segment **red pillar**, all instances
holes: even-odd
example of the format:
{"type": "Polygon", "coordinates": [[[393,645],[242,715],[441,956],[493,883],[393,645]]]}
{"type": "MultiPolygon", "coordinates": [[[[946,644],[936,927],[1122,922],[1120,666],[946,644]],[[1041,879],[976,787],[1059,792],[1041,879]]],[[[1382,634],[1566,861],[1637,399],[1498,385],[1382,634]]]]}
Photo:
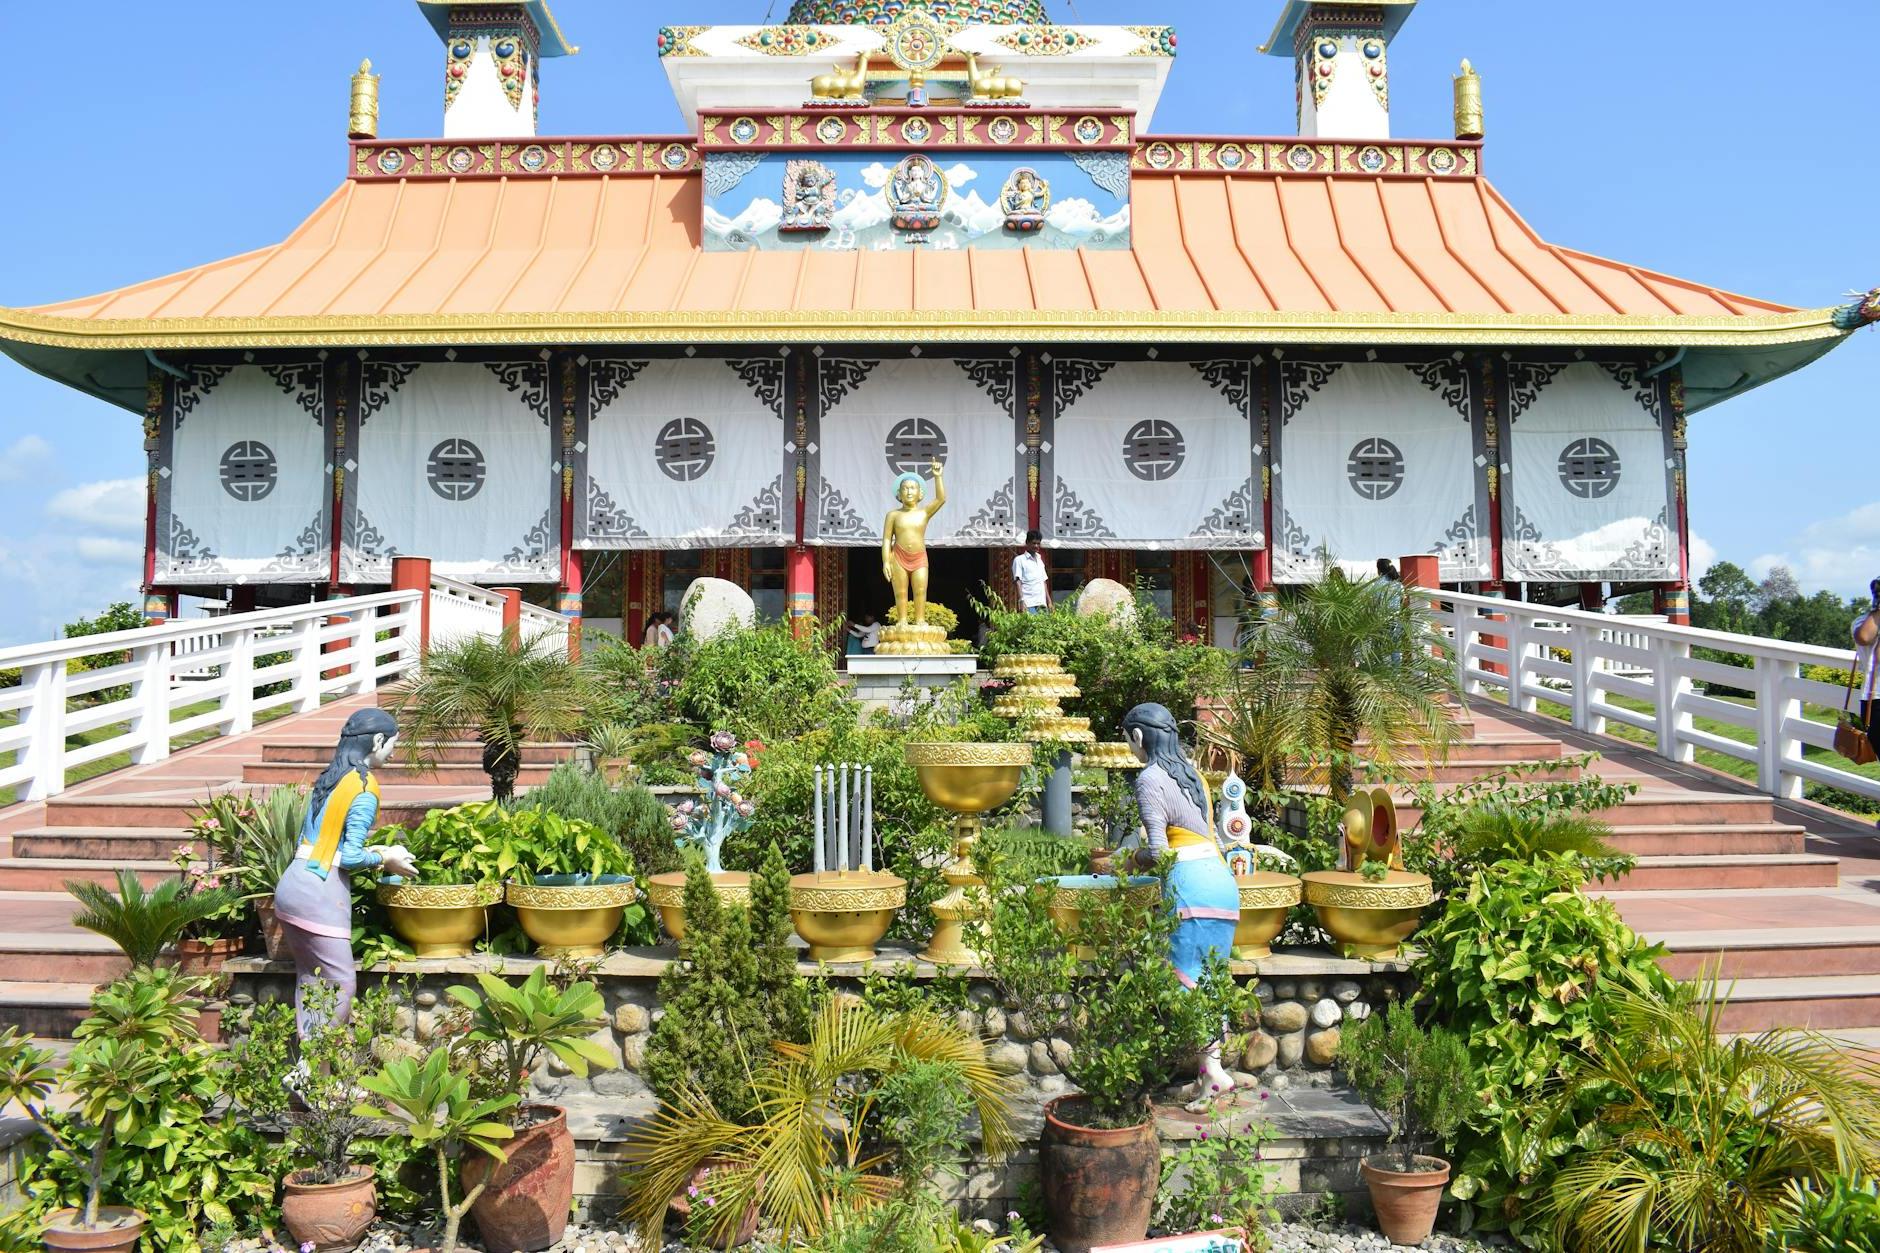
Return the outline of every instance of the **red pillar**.
{"type": "Polygon", "coordinates": [[[510,640],[513,646],[520,641],[521,634],[520,621],[521,617],[522,593],[521,589],[516,587],[497,587],[490,590],[503,598],[501,626],[506,638],[510,640]]]}
{"type": "Polygon", "coordinates": [[[1578,589],[1580,609],[1590,612],[1600,612],[1604,606],[1603,584],[1594,582],[1581,582],[1578,589]]]}
{"type": "Polygon", "coordinates": [[[1689,593],[1686,587],[1671,585],[1655,588],[1653,594],[1654,612],[1663,615],[1669,624],[1690,626],[1690,614],[1689,593]]]}
{"type": "Polygon", "coordinates": [[[419,593],[418,608],[418,640],[420,655],[428,651],[430,634],[430,611],[431,563],[429,558],[394,556],[391,562],[391,590],[396,591],[414,591],[419,593]]]}
{"type": "Polygon", "coordinates": [[[151,626],[161,625],[177,616],[178,610],[178,598],[177,593],[151,587],[146,593],[144,599],[144,614],[146,625],[151,626]]]}
{"type": "Polygon", "coordinates": [[[1434,555],[1420,554],[1400,557],[1398,563],[1403,583],[1408,586],[1434,590],[1440,588],[1440,575],[1438,558],[1434,555]]]}
{"type": "Polygon", "coordinates": [[[568,621],[568,640],[570,661],[578,661],[580,657],[583,614],[583,568],[581,552],[571,548],[564,551],[562,563],[562,579],[558,592],[556,608],[568,621]]]}
{"type": "Polygon", "coordinates": [[[236,585],[231,588],[228,606],[229,613],[244,613],[254,611],[257,607],[257,588],[252,585],[236,585]]]}
{"type": "Polygon", "coordinates": [[[815,553],[807,546],[799,544],[790,549],[786,556],[786,600],[789,618],[796,635],[805,636],[812,628],[816,612],[815,581],[815,553]]]}

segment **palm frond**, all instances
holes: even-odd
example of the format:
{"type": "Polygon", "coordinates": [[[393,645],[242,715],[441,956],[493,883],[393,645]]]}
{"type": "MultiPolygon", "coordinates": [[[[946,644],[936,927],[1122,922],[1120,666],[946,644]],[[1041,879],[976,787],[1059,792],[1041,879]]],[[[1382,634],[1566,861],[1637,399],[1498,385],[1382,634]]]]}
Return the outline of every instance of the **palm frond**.
{"type": "Polygon", "coordinates": [[[225,908],[238,898],[232,889],[220,888],[189,894],[180,879],[167,879],[147,891],[134,870],[121,868],[117,871],[118,891],[115,895],[101,885],[83,881],[66,881],[65,888],[85,908],[71,919],[73,924],[101,935],[118,945],[134,967],[152,966],[164,948],[177,939],[187,927],[225,908]]]}

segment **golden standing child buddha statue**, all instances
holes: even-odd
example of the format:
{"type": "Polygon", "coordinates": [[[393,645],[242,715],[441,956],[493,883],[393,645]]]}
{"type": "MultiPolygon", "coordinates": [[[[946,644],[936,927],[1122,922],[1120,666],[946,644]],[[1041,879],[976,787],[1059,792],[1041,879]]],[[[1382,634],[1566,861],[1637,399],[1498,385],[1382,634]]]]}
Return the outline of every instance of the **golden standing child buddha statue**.
{"type": "Polygon", "coordinates": [[[926,537],[929,521],[947,503],[941,461],[932,461],[934,492],[932,500],[925,502],[921,477],[913,473],[902,474],[896,481],[897,507],[885,515],[882,538],[882,576],[892,585],[895,599],[895,623],[880,632],[881,652],[911,654],[946,652],[944,629],[926,625],[929,564],[926,537]]]}

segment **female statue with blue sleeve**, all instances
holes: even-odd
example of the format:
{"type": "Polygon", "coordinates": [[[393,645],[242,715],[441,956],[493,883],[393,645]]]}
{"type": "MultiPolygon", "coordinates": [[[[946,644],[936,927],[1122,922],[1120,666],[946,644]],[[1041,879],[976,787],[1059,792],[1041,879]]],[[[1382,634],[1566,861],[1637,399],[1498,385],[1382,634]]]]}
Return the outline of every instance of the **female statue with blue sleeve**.
{"type": "MultiPolygon", "coordinates": [[[[1239,916],[1239,890],[1215,837],[1207,788],[1182,751],[1177,723],[1168,708],[1150,702],[1132,708],[1123,719],[1124,736],[1143,765],[1134,782],[1144,837],[1141,847],[1123,854],[1136,868],[1151,869],[1165,851],[1173,850],[1175,861],[1163,886],[1164,900],[1176,919],[1168,956],[1182,982],[1192,990],[1212,956],[1228,961],[1239,916]]],[[[1218,1039],[1202,1053],[1190,1110],[1199,1110],[1234,1087],[1234,1081],[1221,1064],[1221,1043],[1218,1039]]],[[[1098,871],[1109,868],[1110,855],[1098,857],[1098,871]]]]}
{"type": "Polygon", "coordinates": [[[379,810],[379,787],[371,771],[391,759],[399,735],[395,719],[376,707],[353,713],[344,725],[331,762],[314,782],[295,857],[274,888],[275,911],[296,968],[296,1007],[299,1032],[303,1040],[319,1028],[305,1008],[306,989],[317,980],[331,983],[338,989],[333,1014],[335,1022],[347,1022],[357,982],[351,947],[352,872],[379,869],[411,877],[418,873],[408,851],[399,845],[365,847],[379,810]]]}

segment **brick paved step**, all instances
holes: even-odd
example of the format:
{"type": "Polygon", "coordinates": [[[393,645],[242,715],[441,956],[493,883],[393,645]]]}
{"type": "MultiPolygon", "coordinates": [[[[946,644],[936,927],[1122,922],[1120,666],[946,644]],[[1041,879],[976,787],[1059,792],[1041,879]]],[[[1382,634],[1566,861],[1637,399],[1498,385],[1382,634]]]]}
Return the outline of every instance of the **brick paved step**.
{"type": "Polygon", "coordinates": [[[1780,823],[1755,824],[1745,823],[1706,827],[1686,824],[1613,826],[1609,842],[1622,851],[1638,857],[1716,855],[1792,854],[1805,852],[1807,834],[1804,828],[1780,823]]]}
{"type": "MultiPolygon", "coordinates": [[[[1558,760],[1568,755],[1560,741],[1538,736],[1485,735],[1460,737],[1450,746],[1449,759],[1451,763],[1461,759],[1504,764],[1558,760]]],[[[1408,766],[1427,764],[1431,759],[1425,754],[1412,751],[1398,753],[1398,763],[1408,766]]]]}
{"type": "Polygon", "coordinates": [[[1734,1033],[1758,1032],[1776,1027],[1803,1027],[1830,1032],[1840,1028],[1864,1028],[1880,1026],[1880,975],[1819,975],[1738,980],[1730,991],[1730,999],[1721,1016],[1720,1030],[1734,1033]]]}
{"type": "MultiPolygon", "coordinates": [[[[1504,760],[1478,758],[1471,752],[1452,756],[1448,761],[1437,765],[1403,762],[1396,763],[1396,769],[1411,776],[1416,781],[1428,780],[1440,786],[1467,783],[1498,773],[1517,763],[1504,760]]],[[[1523,781],[1574,781],[1582,775],[1580,766],[1565,764],[1555,760],[1534,763],[1545,767],[1522,775],[1523,781]]]]}
{"type": "Polygon", "coordinates": [[[60,892],[68,880],[88,881],[115,888],[119,868],[134,870],[146,888],[178,875],[178,868],[167,860],[138,859],[107,861],[84,858],[24,858],[15,856],[0,859],[0,891],[60,892]]]}
{"type": "Polygon", "coordinates": [[[1837,927],[1833,928],[1667,933],[1652,937],[1672,950],[1659,963],[1669,974],[1682,979],[1698,979],[1713,975],[1726,981],[1791,977],[1880,975],[1880,927],[1837,927]]]}
{"type": "Polygon", "coordinates": [[[0,1030],[12,1025],[31,1035],[49,1039],[69,1039],[73,1031],[89,1014],[93,984],[81,982],[44,982],[7,980],[0,982],[0,1030]]]}
{"type": "MultiPolygon", "coordinates": [[[[455,786],[469,788],[489,788],[489,777],[478,764],[440,764],[427,771],[418,767],[392,763],[375,772],[381,784],[401,782],[432,786],[455,786]]],[[[242,782],[272,785],[291,784],[310,785],[325,768],[324,764],[249,762],[241,769],[242,782]]],[[[525,764],[519,768],[518,783],[525,786],[544,782],[553,768],[550,764],[525,764]]]]}
{"type": "MultiPolygon", "coordinates": [[[[180,827],[199,809],[199,799],[190,796],[155,793],[139,795],[59,797],[47,801],[47,826],[180,827]]],[[[480,787],[458,788],[392,784],[384,787],[379,816],[380,824],[416,825],[431,808],[448,807],[468,801],[489,799],[487,783],[480,787]]],[[[273,786],[262,784],[237,784],[233,790],[260,793],[273,786]]]]}
{"type": "Polygon", "coordinates": [[[95,985],[109,982],[129,971],[129,961],[114,943],[91,932],[74,929],[63,933],[0,933],[0,967],[11,981],[23,983],[62,983],[87,981],[95,985]]]}
{"type": "MultiPolygon", "coordinates": [[[[167,860],[179,845],[190,842],[199,853],[207,852],[203,840],[192,841],[185,830],[174,828],[142,827],[36,827],[15,832],[11,837],[11,856],[22,859],[94,859],[113,863],[167,860]]],[[[0,922],[4,922],[4,912],[0,909],[0,922]]]]}
{"type": "Polygon", "coordinates": [[[1601,883],[1601,888],[1620,891],[1694,889],[1720,890],[1733,889],[1835,887],[1840,879],[1838,858],[1805,854],[1790,854],[1663,856],[1641,857],[1635,869],[1615,883],[1601,883]]]}
{"type": "MultiPolygon", "coordinates": [[[[334,740],[297,739],[289,741],[268,741],[261,746],[261,761],[268,763],[291,763],[312,765],[322,768],[331,761],[334,740]]],[[[523,765],[551,764],[572,758],[582,745],[572,742],[525,742],[521,748],[523,765]]],[[[442,764],[480,765],[482,746],[474,741],[440,742],[436,747],[437,760],[442,764]]]]}

